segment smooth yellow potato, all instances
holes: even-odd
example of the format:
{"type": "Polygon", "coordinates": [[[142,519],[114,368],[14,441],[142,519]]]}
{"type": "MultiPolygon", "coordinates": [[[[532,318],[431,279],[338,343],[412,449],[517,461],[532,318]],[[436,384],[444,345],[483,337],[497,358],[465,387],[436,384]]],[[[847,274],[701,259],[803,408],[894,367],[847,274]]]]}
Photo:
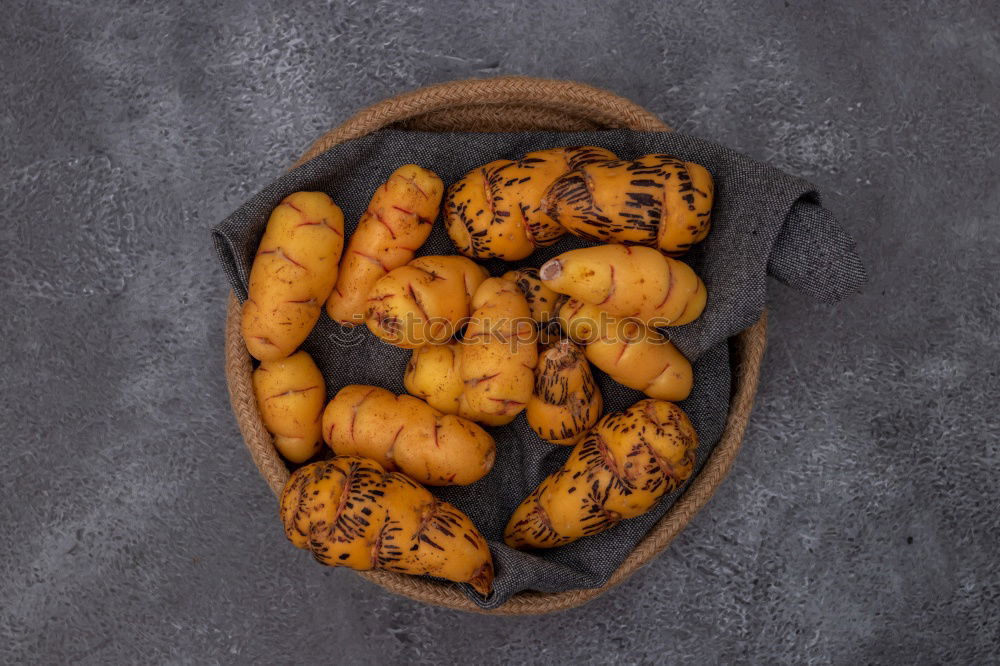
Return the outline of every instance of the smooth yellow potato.
{"type": "Polygon", "coordinates": [[[368,295],[375,283],[388,272],[408,263],[430,234],[438,214],[444,187],[440,178],[432,172],[416,165],[408,164],[399,168],[376,191],[356,229],[350,237],[341,262],[338,279],[326,303],[326,308],[330,318],[345,326],[364,324],[368,295]]]}
{"type": "Polygon", "coordinates": [[[693,471],[698,441],[697,435],[687,415],[676,405],[665,401],[645,399],[623,412],[608,414],[600,420],[574,448],[565,464],[541,483],[514,512],[505,530],[504,541],[513,548],[551,548],[602,532],[623,520],[636,517],[650,510],[663,495],[676,489],[688,479],[693,471]]]}
{"type": "Polygon", "coordinates": [[[645,247],[618,245],[602,245],[568,251],[543,264],[538,273],[543,283],[553,290],[597,307],[613,316],[635,319],[650,327],[677,326],[689,323],[698,317],[704,309],[707,297],[705,285],[687,264],[665,256],[657,250],[645,247]]]}
{"type": "Polygon", "coordinates": [[[265,428],[273,435],[276,448],[283,457],[294,463],[301,463],[315,455],[319,450],[322,439],[321,430],[321,418],[326,398],[326,390],[323,376],[311,357],[304,351],[299,351],[286,358],[275,361],[264,361],[252,372],[252,382],[257,403],[265,428]]]}
{"type": "Polygon", "coordinates": [[[709,232],[714,193],[713,178],[703,166],[668,155],[651,154],[633,161],[617,160],[586,163],[556,179],[545,193],[543,207],[549,216],[572,234],[605,243],[626,243],[653,247],[673,256],[685,253],[694,243],[702,241],[709,232]]]}
{"type": "Polygon", "coordinates": [[[528,423],[540,437],[554,444],[573,445],[591,428],[603,412],[603,400],[583,351],[569,339],[562,339],[546,349],[540,355],[536,372],[534,392],[529,400],[525,413],[528,423]]]}
{"type": "Polygon", "coordinates": [[[434,408],[446,414],[459,414],[459,399],[464,389],[464,384],[461,377],[461,343],[454,342],[444,345],[429,345],[413,350],[404,374],[404,385],[408,393],[425,401],[434,408]]]}
{"type": "Polygon", "coordinates": [[[546,213],[542,206],[542,197],[551,184],[562,174],[594,161],[616,159],[613,153],[597,147],[567,147],[532,152],[517,160],[497,160],[472,171],[448,188],[444,204],[446,229],[461,254],[482,259],[494,257],[510,261],[527,257],[538,247],[550,245],[565,233],[564,229],[546,213]]]}
{"type": "Polygon", "coordinates": [[[456,256],[426,256],[415,259],[404,266],[394,269],[377,281],[369,294],[366,315],[367,326],[374,334],[387,343],[404,348],[412,349],[429,344],[445,344],[456,334],[461,325],[470,316],[472,296],[488,275],[484,268],[464,257],[456,256]]]}
{"type": "Polygon", "coordinates": [[[472,303],[475,310],[463,335],[460,366],[461,376],[465,387],[459,399],[459,414],[468,419],[491,426],[503,425],[513,420],[526,406],[532,394],[537,356],[536,331],[527,302],[515,283],[501,278],[490,278],[483,282],[475,293],[472,303]]]}
{"type": "Polygon", "coordinates": [[[564,331],[572,339],[585,347],[585,355],[592,364],[606,373],[615,381],[623,385],[643,392],[650,397],[662,400],[679,401],[689,396],[693,386],[693,370],[690,363],[671,342],[656,331],[634,321],[610,317],[595,306],[571,299],[560,308],[559,319],[564,331]]]}
{"type": "Polygon", "coordinates": [[[249,353],[260,361],[276,360],[290,356],[309,334],[319,317],[322,307],[337,279],[338,264],[343,246],[343,216],[341,210],[323,192],[297,192],[285,198],[271,214],[251,269],[248,287],[248,299],[243,303],[241,329],[249,353]]]}
{"type": "Polygon", "coordinates": [[[407,476],[396,472],[387,472],[375,461],[357,456],[339,456],[302,467],[293,473],[283,489],[280,505],[280,515],[287,538],[298,548],[310,550],[317,561],[330,566],[346,566],[356,570],[381,569],[414,575],[429,575],[470,585],[482,596],[490,594],[494,573],[492,559],[488,544],[468,517],[449,503],[438,500],[407,476]]]}
{"type": "Polygon", "coordinates": [[[418,398],[408,395],[396,395],[379,387],[360,385],[349,385],[337,393],[324,410],[322,418],[323,439],[337,455],[355,455],[371,458],[390,471],[398,469],[425,485],[466,485],[477,481],[491,470],[495,456],[495,445],[492,437],[476,424],[458,416],[443,414],[418,398]]]}

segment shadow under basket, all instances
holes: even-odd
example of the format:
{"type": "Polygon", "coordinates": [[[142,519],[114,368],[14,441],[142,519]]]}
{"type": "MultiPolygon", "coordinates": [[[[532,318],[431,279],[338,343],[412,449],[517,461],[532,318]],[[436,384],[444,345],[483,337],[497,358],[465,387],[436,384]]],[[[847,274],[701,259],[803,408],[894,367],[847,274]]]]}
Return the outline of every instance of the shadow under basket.
{"type": "MultiPolygon", "coordinates": [[[[340,143],[387,127],[427,131],[575,131],[626,128],[645,131],[670,131],[669,127],[642,107],[609,92],[575,82],[516,77],[459,81],[422,88],[375,104],[319,138],[293,166],[300,165],[340,143]]],[[[761,363],[766,345],[766,313],[756,324],[730,340],[733,375],[733,392],[724,432],[699,474],[602,587],[553,593],[521,592],[495,610],[482,609],[472,603],[456,585],[426,578],[382,571],[356,572],[391,591],[419,601],[459,610],[500,615],[523,615],[547,613],[580,605],[615,587],[661,552],[710,498],[724,479],[741,445],[757,389],[761,363]]],[[[240,332],[240,307],[234,295],[229,296],[225,334],[225,369],[232,407],[253,461],[275,495],[279,495],[290,473],[263,425],[253,393],[251,380],[252,362],[240,332]]]]}

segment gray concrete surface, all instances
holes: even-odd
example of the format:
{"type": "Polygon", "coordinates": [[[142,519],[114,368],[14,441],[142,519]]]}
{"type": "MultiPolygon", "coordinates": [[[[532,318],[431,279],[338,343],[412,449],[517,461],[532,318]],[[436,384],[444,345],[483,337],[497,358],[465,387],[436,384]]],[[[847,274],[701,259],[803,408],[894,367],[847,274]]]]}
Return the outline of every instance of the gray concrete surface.
{"type": "Polygon", "coordinates": [[[995,3],[969,0],[898,3],[711,2],[633,3],[396,3],[160,2],[4,2],[0,32],[0,341],[0,421],[5,437],[0,475],[0,662],[494,663],[983,663],[1000,658],[998,511],[1000,364],[998,104],[1000,100],[1000,13],[995,3]],[[550,617],[511,619],[465,615],[398,599],[345,571],[321,568],[286,543],[276,527],[275,503],[247,457],[228,406],[222,371],[224,281],[210,248],[208,229],[287,165],[313,137],[364,104],[427,83],[500,72],[571,78],[609,88],[643,103],[685,131],[725,143],[814,180],[860,243],[873,279],[863,295],[838,306],[819,305],[779,285],[773,286],[769,351],[755,415],[734,471],[714,499],[664,555],[615,591],[581,609],[550,617]]]}

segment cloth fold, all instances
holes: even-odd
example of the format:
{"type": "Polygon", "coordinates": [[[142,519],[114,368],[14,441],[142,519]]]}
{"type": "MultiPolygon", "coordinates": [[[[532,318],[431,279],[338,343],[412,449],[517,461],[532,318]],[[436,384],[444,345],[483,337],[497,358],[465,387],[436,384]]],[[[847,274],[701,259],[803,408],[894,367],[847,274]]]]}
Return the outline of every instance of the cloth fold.
{"type": "MultiPolygon", "coordinates": [[[[819,193],[810,183],[719,145],[683,134],[621,130],[582,132],[446,133],[383,130],[335,147],[281,177],[255,195],[213,230],[213,240],[230,285],[240,300],[244,300],[250,267],[270,212],[286,195],[299,190],[325,190],[344,211],[347,232],[352,231],[375,189],[401,164],[415,163],[435,171],[449,185],[470,170],[495,159],[514,158],[534,150],[572,145],[593,145],[610,149],[624,159],[651,153],[669,153],[705,166],[712,173],[716,188],[711,233],[684,258],[705,281],[709,296],[704,314],[692,324],[664,330],[694,365],[695,386],[691,396],[681,403],[700,434],[695,476],[721,436],[729,408],[731,376],[728,340],[757,321],[765,308],[768,275],[823,301],[835,301],[857,291],[866,279],[853,240],[821,204],[819,193]]],[[[602,586],[642,538],[684,491],[684,487],[663,498],[653,510],[605,532],[553,550],[526,553],[510,549],[502,541],[502,530],[517,504],[546,476],[565,462],[570,448],[544,443],[531,431],[521,415],[510,425],[490,429],[498,445],[494,470],[475,485],[432,490],[470,515],[491,545],[497,572],[493,593],[484,600],[469,588],[467,595],[482,608],[495,608],[521,590],[551,592],[602,586]]],[[[381,343],[364,328],[343,329],[324,314],[303,346],[324,373],[329,398],[349,383],[375,384],[402,394],[402,374],[410,352],[381,343]]],[[[540,249],[526,260],[506,264],[495,259],[483,263],[496,276],[514,266],[537,266],[563,251],[591,243],[568,235],[553,246],[540,249]]],[[[594,370],[609,412],[624,409],[645,396],[621,386],[594,370]]],[[[443,227],[438,223],[419,255],[455,253],[443,227]]]]}

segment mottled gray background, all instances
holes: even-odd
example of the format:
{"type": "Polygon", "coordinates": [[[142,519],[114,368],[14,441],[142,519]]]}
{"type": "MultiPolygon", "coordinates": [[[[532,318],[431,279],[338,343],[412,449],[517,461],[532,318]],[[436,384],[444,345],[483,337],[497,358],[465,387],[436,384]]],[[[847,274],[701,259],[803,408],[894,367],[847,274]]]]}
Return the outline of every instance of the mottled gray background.
{"type": "Polygon", "coordinates": [[[554,4],[533,2],[317,3],[286,10],[284,2],[7,2],[0,23],[0,384],[4,450],[0,470],[0,661],[125,661],[419,663],[883,662],[986,662],[1000,652],[998,512],[1000,361],[998,105],[1000,101],[1000,11],[994,2],[709,2],[554,4]],[[208,229],[291,162],[316,135],[368,103],[423,84],[504,73],[572,78],[612,89],[651,108],[684,131],[721,142],[811,179],[858,240],[872,277],[864,294],[838,306],[819,305],[777,284],[772,291],[770,345],[754,416],[733,474],[666,554],[615,591],[581,609],[542,618],[480,617],[427,607],[389,594],[346,571],[321,568],[286,543],[277,526],[275,502],[250,462],[230,412],[222,372],[222,330],[226,285],[211,251],[208,229]]]}

